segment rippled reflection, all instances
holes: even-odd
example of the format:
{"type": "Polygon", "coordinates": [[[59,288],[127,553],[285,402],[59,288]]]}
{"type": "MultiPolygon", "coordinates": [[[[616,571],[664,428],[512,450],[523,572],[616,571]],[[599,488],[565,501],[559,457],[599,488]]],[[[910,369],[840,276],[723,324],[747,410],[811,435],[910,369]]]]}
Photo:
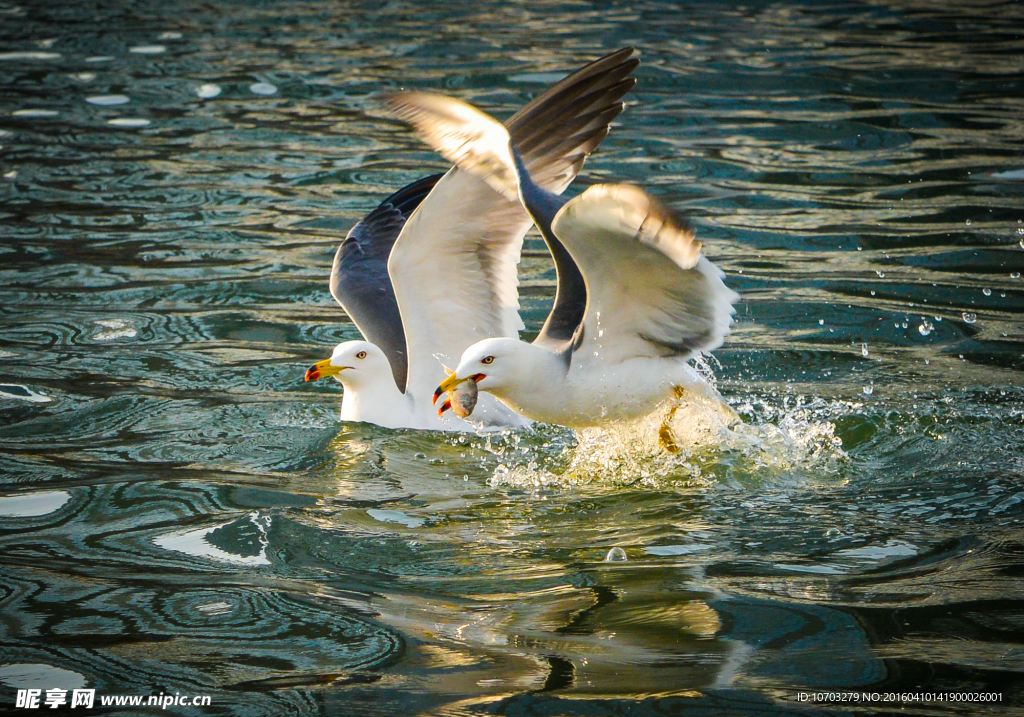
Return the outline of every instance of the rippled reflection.
{"type": "MultiPolygon", "coordinates": [[[[689,4],[472,3],[170,2],[153,4],[0,2],[0,690],[5,705],[20,687],[95,687],[100,694],[210,693],[215,714],[792,714],[798,690],[1003,691],[1005,706],[1019,703],[1024,409],[1024,209],[1024,16],[1015,2],[920,2],[689,4]],[[698,439],[677,455],[656,454],[622,426],[578,434],[549,426],[518,435],[450,437],[339,424],[340,387],[303,384],[303,369],[327,347],[359,335],[330,297],[326,279],[334,249],[352,224],[394,189],[443,167],[405,128],[379,117],[372,94],[399,87],[446,91],[505,117],[570,69],[624,44],[637,45],[643,60],[628,110],[583,171],[581,182],[634,181],[690,215],[710,255],[742,295],[735,332],[707,369],[745,422],[727,441],[698,439]]],[[[540,240],[528,237],[521,268],[521,305],[529,332],[539,329],[554,293],[554,272],[540,240]]],[[[963,714],[967,705],[906,703],[903,714],[963,714]]]]}

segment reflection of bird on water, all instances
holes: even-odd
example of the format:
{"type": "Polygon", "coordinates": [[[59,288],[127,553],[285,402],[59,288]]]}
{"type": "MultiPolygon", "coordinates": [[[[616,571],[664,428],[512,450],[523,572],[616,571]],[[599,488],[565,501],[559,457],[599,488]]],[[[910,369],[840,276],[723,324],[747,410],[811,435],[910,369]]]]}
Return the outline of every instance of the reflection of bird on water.
{"type": "Polygon", "coordinates": [[[512,337],[494,337],[475,343],[464,352],[456,370],[435,392],[435,398],[470,379],[514,410],[530,419],[575,427],[588,427],[650,414],[658,405],[692,392],[731,414],[715,390],[686,362],[693,354],[718,348],[729,331],[737,295],[723,284],[721,271],[700,253],[701,246],[689,227],[642,190],[629,185],[597,185],[566,201],[537,184],[517,142],[497,121],[454,99],[418,93],[398,93],[387,96],[386,105],[417,129],[422,138],[449,160],[477,175],[511,200],[519,197],[541,231],[557,264],[558,286],[555,304],[540,334],[531,345],[512,337]]]}
{"type": "MultiPolygon", "coordinates": [[[[388,427],[469,430],[465,421],[437,417],[428,398],[445,375],[440,358],[453,364],[467,347],[487,337],[515,338],[523,325],[518,313],[517,270],[523,238],[532,221],[517,197],[498,193],[472,171],[455,167],[447,173],[420,180],[392,195],[351,230],[336,254],[331,279],[331,291],[367,340],[338,344],[331,358],[318,362],[306,372],[306,381],[331,375],[345,385],[341,416],[342,420],[367,421],[388,427]]],[[[628,76],[638,64],[629,47],[589,64],[547,90],[508,120],[503,130],[516,139],[524,164],[541,187],[557,196],[573,180],[586,158],[607,134],[610,122],[624,109],[620,99],[636,82],[628,76]]],[[[477,410],[484,423],[516,426],[527,422],[489,396],[482,396],[477,410]]]]}

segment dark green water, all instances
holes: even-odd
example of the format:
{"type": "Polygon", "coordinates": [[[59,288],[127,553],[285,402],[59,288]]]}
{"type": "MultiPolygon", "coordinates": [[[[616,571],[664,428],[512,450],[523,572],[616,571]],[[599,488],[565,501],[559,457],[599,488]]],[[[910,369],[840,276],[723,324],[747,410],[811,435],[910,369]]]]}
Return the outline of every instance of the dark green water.
{"type": "MultiPolygon", "coordinates": [[[[1024,703],[1024,279],[1024,4],[1018,2],[554,3],[100,2],[5,0],[0,5],[0,525],[0,712],[15,712],[15,687],[94,687],[98,694],[210,694],[210,708],[108,709],[110,714],[285,715],[1021,714],[1024,703]],[[403,127],[373,114],[372,93],[402,87],[447,91],[504,118],[565,72],[628,43],[643,53],[632,104],[570,192],[595,181],[632,180],[692,217],[708,253],[742,295],[735,332],[716,356],[719,385],[758,441],[646,459],[621,436],[580,436],[549,426],[522,435],[459,438],[339,423],[340,386],[302,383],[304,368],[358,333],[327,293],[331,257],[344,232],[388,193],[443,166],[403,127]],[[805,704],[797,695],[812,690],[871,692],[1001,692],[1001,703],[805,704]],[[196,96],[204,83],[221,87],[218,97],[196,96]],[[614,547],[629,559],[605,561],[614,547]]],[[[520,292],[528,330],[537,331],[553,295],[553,272],[538,240],[528,239],[520,292]]]]}

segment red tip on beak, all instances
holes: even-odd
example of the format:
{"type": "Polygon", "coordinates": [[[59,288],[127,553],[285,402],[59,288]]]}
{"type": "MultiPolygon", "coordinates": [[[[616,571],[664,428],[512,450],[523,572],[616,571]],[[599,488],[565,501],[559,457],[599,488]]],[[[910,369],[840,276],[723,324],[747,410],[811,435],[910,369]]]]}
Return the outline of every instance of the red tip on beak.
{"type": "Polygon", "coordinates": [[[436,405],[438,399],[444,392],[441,388],[435,389],[432,399],[432,405],[436,405]]]}
{"type": "Polygon", "coordinates": [[[438,410],[437,414],[440,418],[443,414],[443,413],[451,408],[451,404],[450,400],[446,400],[438,410]]]}
{"type": "Polygon", "coordinates": [[[305,382],[314,381],[320,378],[320,373],[315,366],[308,368],[305,374],[305,382]]]}

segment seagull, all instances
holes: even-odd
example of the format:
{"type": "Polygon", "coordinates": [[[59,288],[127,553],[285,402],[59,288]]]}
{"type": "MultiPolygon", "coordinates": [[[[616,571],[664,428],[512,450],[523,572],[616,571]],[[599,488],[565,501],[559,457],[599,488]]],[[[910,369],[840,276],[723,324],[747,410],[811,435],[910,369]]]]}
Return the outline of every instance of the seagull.
{"type": "MultiPolygon", "coordinates": [[[[390,428],[469,431],[481,426],[520,427],[530,422],[490,396],[481,396],[473,416],[476,426],[461,419],[438,415],[431,406],[430,394],[446,374],[443,361],[454,363],[468,347],[487,337],[515,338],[524,326],[519,315],[517,270],[523,238],[533,221],[517,197],[500,193],[479,177],[487,168],[466,166],[424,178],[399,190],[352,228],[336,253],[330,280],[331,293],[350,316],[365,340],[340,343],[329,358],[318,362],[306,371],[306,381],[332,376],[344,385],[341,420],[367,422],[390,428]]],[[[502,130],[516,141],[524,163],[543,190],[559,195],[577,175],[586,158],[608,134],[610,123],[625,109],[621,99],[636,83],[630,75],[639,63],[632,48],[625,48],[588,64],[554,85],[510,118],[502,130]]],[[[434,95],[406,92],[428,104],[434,95]]],[[[574,296],[582,312],[583,294],[574,296]]]]}
{"type": "Polygon", "coordinates": [[[538,183],[516,139],[501,124],[470,106],[452,98],[396,92],[387,99],[390,111],[413,126],[424,141],[448,160],[478,176],[506,198],[519,200],[536,223],[555,260],[558,282],[555,303],[542,330],[531,344],[506,335],[478,341],[465,350],[454,372],[435,389],[434,401],[469,380],[516,412],[532,420],[575,428],[584,428],[643,417],[691,392],[735,417],[716,390],[686,362],[699,352],[717,349],[729,332],[738,295],[723,284],[724,274],[701,254],[701,244],[688,224],[640,188],[623,184],[596,184],[572,199],[561,198],[538,183]]]}

